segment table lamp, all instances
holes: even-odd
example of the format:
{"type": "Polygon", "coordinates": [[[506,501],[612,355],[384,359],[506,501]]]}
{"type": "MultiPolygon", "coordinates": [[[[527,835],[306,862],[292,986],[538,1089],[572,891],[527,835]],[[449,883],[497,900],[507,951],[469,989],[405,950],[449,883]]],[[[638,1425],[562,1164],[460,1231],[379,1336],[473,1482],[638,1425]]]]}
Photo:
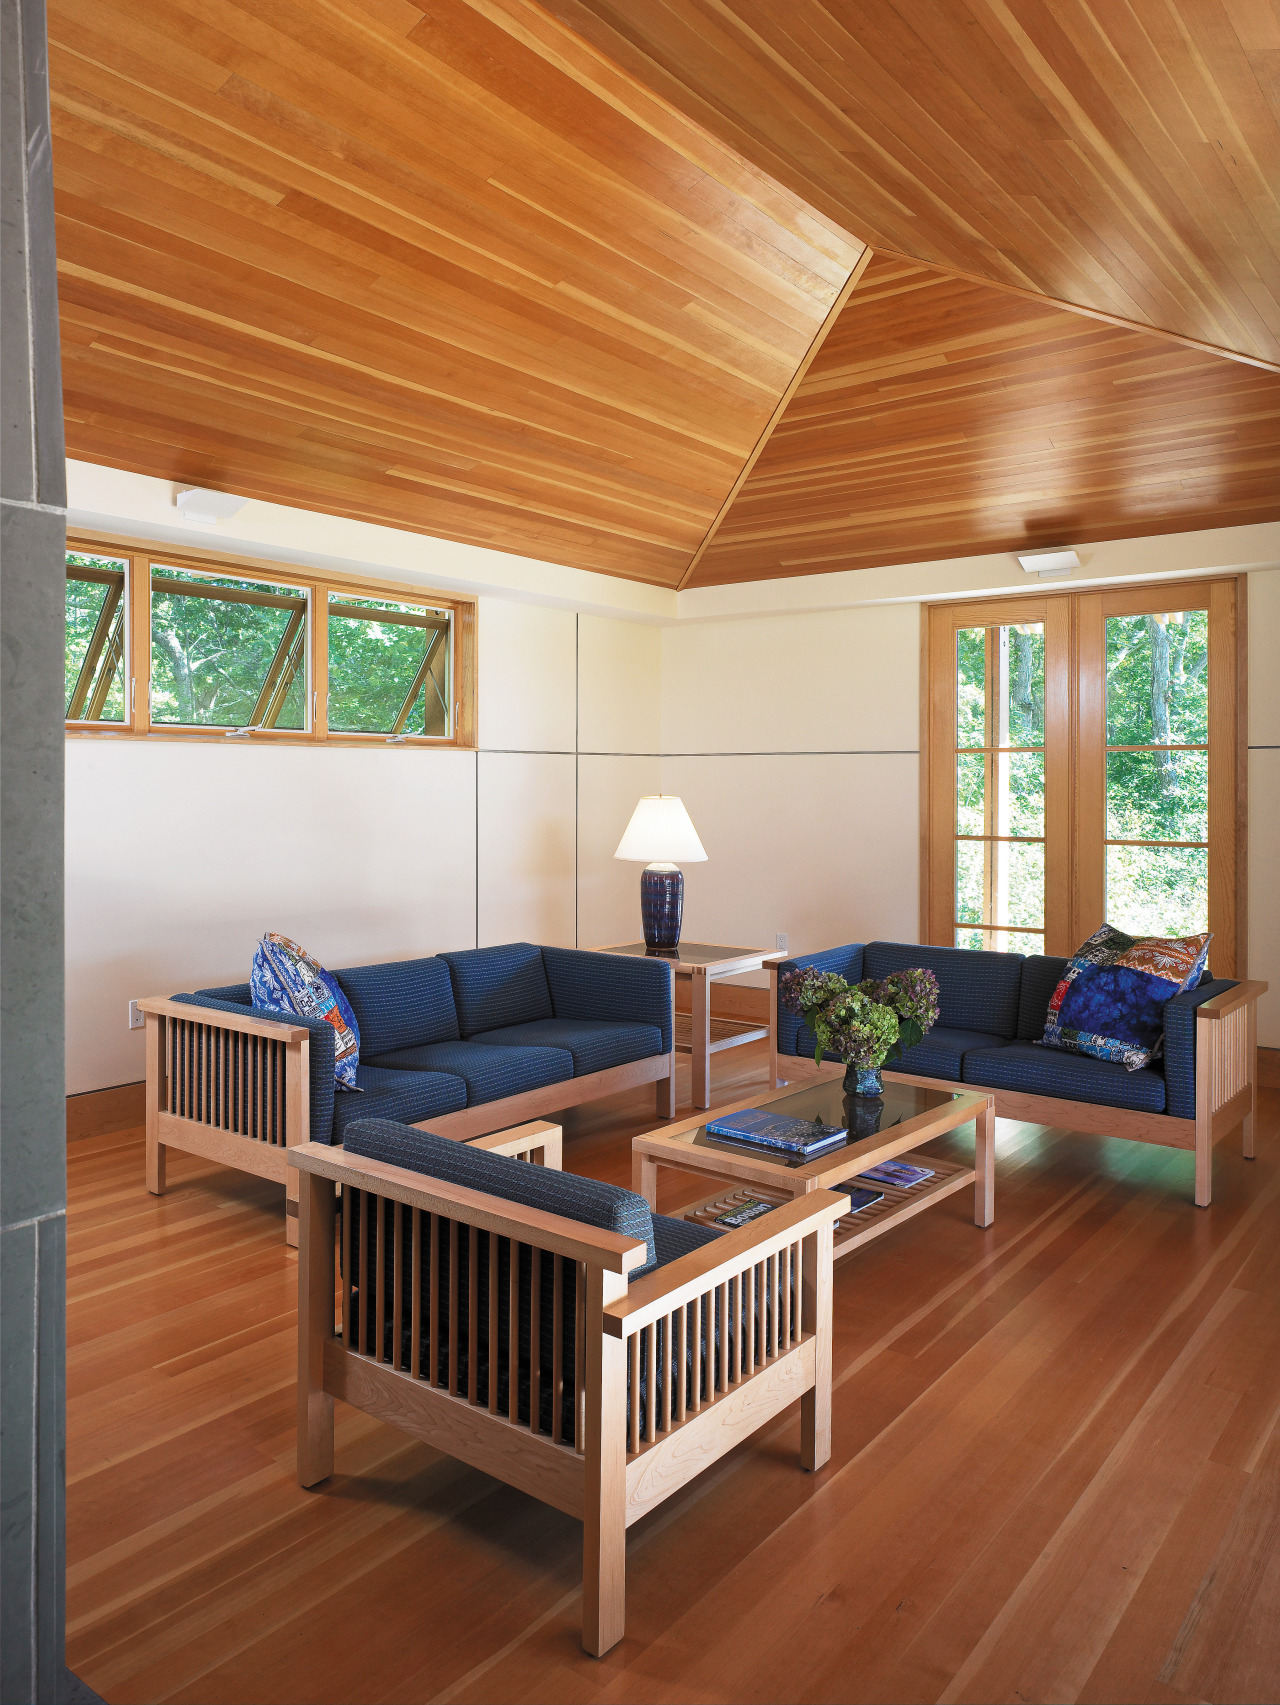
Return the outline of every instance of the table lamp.
{"type": "Polygon", "coordinates": [[[641,876],[641,905],[646,954],[677,958],[683,907],[684,877],[676,862],[706,862],[707,855],[679,796],[646,796],[638,802],[614,856],[618,859],[645,863],[641,876]]]}

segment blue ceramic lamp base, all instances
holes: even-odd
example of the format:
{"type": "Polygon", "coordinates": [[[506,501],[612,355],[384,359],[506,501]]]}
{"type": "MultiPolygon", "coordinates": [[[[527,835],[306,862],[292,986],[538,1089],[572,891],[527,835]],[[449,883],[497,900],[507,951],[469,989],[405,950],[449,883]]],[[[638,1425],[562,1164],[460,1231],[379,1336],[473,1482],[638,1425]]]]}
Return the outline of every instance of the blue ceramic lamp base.
{"type": "Polygon", "coordinates": [[[641,904],[643,931],[647,955],[677,957],[682,923],[684,880],[682,871],[674,864],[650,864],[641,873],[641,904]]]}

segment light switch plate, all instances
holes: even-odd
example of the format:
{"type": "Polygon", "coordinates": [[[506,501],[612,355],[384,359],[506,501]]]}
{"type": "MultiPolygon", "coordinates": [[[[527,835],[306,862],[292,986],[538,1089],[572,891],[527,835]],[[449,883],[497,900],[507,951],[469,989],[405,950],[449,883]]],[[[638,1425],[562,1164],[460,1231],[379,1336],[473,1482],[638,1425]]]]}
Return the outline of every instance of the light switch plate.
{"type": "Polygon", "coordinates": [[[128,1029],[133,1030],[145,1028],[145,1015],[140,1011],[137,1000],[130,1000],[128,1004],[128,1029]]]}
{"type": "Polygon", "coordinates": [[[777,932],[775,939],[777,950],[785,952],[788,950],[788,935],[784,932],[777,932]]]}

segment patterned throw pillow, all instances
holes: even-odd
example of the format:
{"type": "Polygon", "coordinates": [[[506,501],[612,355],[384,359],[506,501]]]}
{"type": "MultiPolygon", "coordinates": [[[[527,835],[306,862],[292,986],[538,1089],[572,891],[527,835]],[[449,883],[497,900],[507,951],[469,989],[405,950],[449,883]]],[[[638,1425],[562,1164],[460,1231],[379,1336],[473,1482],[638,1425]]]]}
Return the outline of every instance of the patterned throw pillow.
{"type": "Polygon", "coordinates": [[[346,1089],[355,1089],[359,1050],[359,1031],[353,1011],[335,979],[294,941],[271,931],[263,936],[255,950],[250,981],[254,1005],[286,1015],[329,1022],[335,1030],[335,1080],[346,1089]]]}
{"type": "Polygon", "coordinates": [[[1197,984],[1205,965],[1211,934],[1179,938],[1133,937],[1107,924],[1090,937],[1069,961],[1050,1003],[1042,1045],[1122,1063],[1129,1072],[1143,1067],[1160,1053],[1163,1042],[1163,1006],[1170,998],[1197,984]]]}

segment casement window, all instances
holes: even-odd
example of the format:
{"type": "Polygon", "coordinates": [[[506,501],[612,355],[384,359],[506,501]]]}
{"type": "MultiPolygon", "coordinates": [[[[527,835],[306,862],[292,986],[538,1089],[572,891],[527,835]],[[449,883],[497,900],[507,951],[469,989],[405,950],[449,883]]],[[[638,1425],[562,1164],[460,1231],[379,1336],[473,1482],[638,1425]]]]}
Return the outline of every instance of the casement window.
{"type": "Polygon", "coordinates": [[[279,569],[280,565],[219,561],[200,553],[94,546],[67,551],[66,715],[69,733],[299,742],[471,745],[474,723],[474,603],[468,600],[279,569]]]}
{"type": "Polygon", "coordinates": [[[1136,934],[1215,933],[1211,961],[1218,975],[1243,975],[1244,770],[1240,703],[1243,592],[1234,578],[934,605],[927,612],[924,934],[932,942],[1066,956],[1105,921],[1136,934]]]}

